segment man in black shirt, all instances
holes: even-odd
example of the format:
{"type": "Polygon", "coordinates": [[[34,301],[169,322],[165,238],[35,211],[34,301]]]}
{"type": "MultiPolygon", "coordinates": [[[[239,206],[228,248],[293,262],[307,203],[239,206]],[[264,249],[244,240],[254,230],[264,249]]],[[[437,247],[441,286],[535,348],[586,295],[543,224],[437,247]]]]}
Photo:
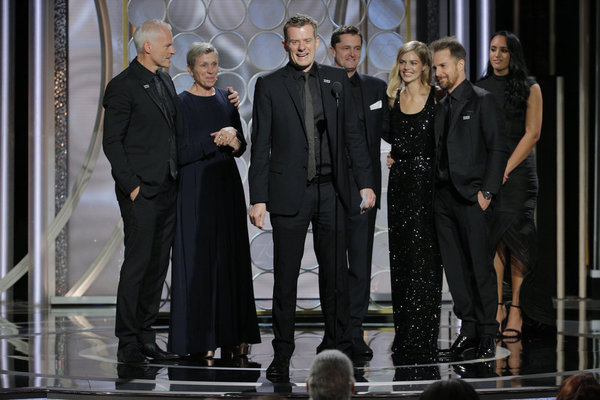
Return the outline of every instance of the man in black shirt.
{"type": "Polygon", "coordinates": [[[388,129],[388,119],[389,111],[386,92],[386,83],[381,79],[358,73],[357,67],[361,59],[363,37],[361,33],[355,26],[341,26],[332,33],[330,50],[336,66],[344,68],[351,83],[354,107],[359,123],[359,127],[365,139],[369,154],[372,168],[375,194],[377,199],[376,208],[363,212],[360,206],[362,199],[351,170],[348,171],[351,190],[351,200],[350,209],[346,216],[346,243],[348,262],[348,285],[350,296],[349,304],[354,357],[372,358],[373,352],[364,339],[364,332],[362,324],[369,307],[372,255],[376,214],[380,204],[381,186],[380,143],[383,130],[388,129]]]}
{"type": "Polygon", "coordinates": [[[319,264],[319,291],[325,322],[324,340],[316,351],[333,348],[351,353],[351,341],[349,336],[346,282],[347,274],[344,257],[343,219],[344,211],[349,209],[350,193],[347,170],[349,153],[355,175],[366,201],[365,211],[375,206],[371,167],[364,140],[356,125],[348,79],[343,70],[318,64],[313,60],[319,43],[316,22],[309,16],[298,14],[289,19],[284,26],[284,47],[289,57],[289,63],[282,68],[257,80],[254,99],[251,162],[249,173],[251,211],[249,215],[253,224],[262,229],[267,209],[273,228],[274,254],[274,277],[273,300],[274,359],[267,371],[267,379],[276,382],[289,381],[289,364],[294,348],[294,328],[297,282],[308,226],[312,222],[314,246],[319,264]]]}
{"type": "Polygon", "coordinates": [[[494,270],[486,217],[486,212],[494,195],[499,190],[508,157],[500,111],[492,94],[473,85],[465,79],[466,49],[454,38],[442,38],[429,45],[433,53],[433,65],[439,85],[448,92],[441,101],[435,119],[436,161],[436,186],[434,204],[435,220],[441,254],[457,317],[461,319],[461,333],[449,349],[441,351],[441,356],[448,359],[467,358],[490,358],[495,356],[495,336],[498,330],[496,318],[497,300],[496,274],[494,270]]]}

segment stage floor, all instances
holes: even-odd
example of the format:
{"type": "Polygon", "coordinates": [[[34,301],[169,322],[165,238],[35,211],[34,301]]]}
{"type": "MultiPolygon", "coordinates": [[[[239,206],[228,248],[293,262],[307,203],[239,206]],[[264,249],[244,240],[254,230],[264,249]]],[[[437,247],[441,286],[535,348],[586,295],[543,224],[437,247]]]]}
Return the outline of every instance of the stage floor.
{"type": "MultiPolygon", "coordinates": [[[[283,396],[304,397],[306,393],[305,381],[317,346],[321,342],[322,328],[314,316],[299,316],[296,332],[296,349],[291,362],[291,384],[275,385],[265,378],[265,371],[272,359],[273,351],[270,343],[273,336],[268,317],[261,317],[262,343],[253,345],[247,358],[221,359],[219,350],[212,361],[184,359],[167,364],[161,363],[138,366],[119,364],[116,359],[117,341],[114,335],[114,307],[58,307],[34,313],[24,308],[3,306],[0,311],[0,398],[42,398],[69,399],[85,397],[100,398],[116,395],[132,398],[147,397],[227,397],[249,398],[276,392],[283,396]]],[[[380,314],[370,315],[364,335],[375,353],[371,362],[355,362],[356,394],[362,398],[415,398],[430,383],[436,380],[460,377],[470,382],[484,398],[505,399],[528,398],[550,398],[555,396],[557,386],[568,376],[585,369],[600,374],[600,328],[598,324],[598,304],[588,301],[559,302],[558,332],[525,327],[523,340],[515,343],[498,342],[497,355],[493,360],[413,365],[395,364],[391,357],[390,348],[394,334],[390,317],[380,314]]],[[[460,328],[452,313],[450,304],[443,304],[439,346],[447,348],[460,328]]],[[[158,325],[158,344],[164,347],[167,339],[166,328],[158,325]]]]}

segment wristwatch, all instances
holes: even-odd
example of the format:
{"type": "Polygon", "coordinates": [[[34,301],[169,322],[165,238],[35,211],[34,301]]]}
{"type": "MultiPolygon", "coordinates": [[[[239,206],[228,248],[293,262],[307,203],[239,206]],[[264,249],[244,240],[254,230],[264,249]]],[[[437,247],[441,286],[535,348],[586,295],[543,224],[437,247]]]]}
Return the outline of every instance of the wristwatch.
{"type": "Polygon", "coordinates": [[[483,190],[481,191],[484,198],[484,199],[489,200],[491,200],[493,196],[493,194],[492,193],[488,191],[483,190]]]}

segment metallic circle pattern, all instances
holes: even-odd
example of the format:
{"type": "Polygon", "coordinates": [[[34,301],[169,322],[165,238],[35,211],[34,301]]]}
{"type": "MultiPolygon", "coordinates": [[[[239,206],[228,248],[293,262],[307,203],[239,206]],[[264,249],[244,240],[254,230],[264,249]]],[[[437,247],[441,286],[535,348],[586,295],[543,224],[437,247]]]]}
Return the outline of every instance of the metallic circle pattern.
{"type": "Polygon", "coordinates": [[[286,8],[283,0],[251,0],[248,9],[248,16],[251,22],[258,28],[264,30],[273,30],[285,21],[286,12],[286,8]],[[266,8],[270,11],[265,12],[266,8]]]}
{"type": "Polygon", "coordinates": [[[220,30],[227,31],[233,31],[241,26],[247,17],[247,12],[246,3],[242,0],[211,0],[208,6],[208,17],[214,26],[220,30]]]}
{"type": "Polygon", "coordinates": [[[368,11],[370,21],[377,27],[384,30],[392,30],[399,26],[404,20],[406,12],[404,1],[392,0],[371,0],[368,11]]]}
{"type": "Polygon", "coordinates": [[[316,20],[318,25],[322,24],[328,16],[328,11],[325,3],[321,0],[289,0],[287,6],[287,12],[288,18],[292,16],[297,13],[307,14],[311,16],[316,20]]]}
{"type": "Polygon", "coordinates": [[[176,68],[180,71],[187,71],[187,63],[186,56],[188,51],[190,47],[193,42],[204,42],[205,40],[200,36],[195,33],[183,32],[185,33],[180,33],[174,36],[173,41],[173,45],[176,51],[176,52],[171,58],[172,67],[176,68]]]}
{"type": "Polygon", "coordinates": [[[166,6],[164,1],[150,0],[130,0],[127,9],[127,16],[129,21],[133,26],[137,27],[148,19],[155,19],[164,20],[166,16],[166,6]]]}
{"type": "Polygon", "coordinates": [[[248,99],[252,102],[253,102],[254,94],[256,83],[259,77],[264,76],[268,74],[268,72],[260,72],[252,76],[248,82],[247,88],[248,92],[248,99]]]}
{"type": "Polygon", "coordinates": [[[368,45],[367,50],[369,58],[375,67],[384,70],[389,70],[393,67],[397,53],[398,48],[403,44],[402,38],[396,32],[380,32],[372,37],[368,45]]]}
{"type": "Polygon", "coordinates": [[[272,70],[282,65],[288,57],[282,45],[283,36],[275,32],[259,32],[251,38],[248,44],[248,56],[252,64],[257,68],[261,70],[272,70]]]}
{"type": "MultiPolygon", "coordinates": [[[[377,77],[385,81],[386,82],[388,82],[389,76],[389,71],[387,70],[383,71],[380,71],[374,74],[373,76],[377,77]]],[[[396,48],[396,52],[397,54],[397,50],[396,48]]]]}
{"type": "Polygon", "coordinates": [[[347,2],[346,9],[339,11],[339,7],[339,2],[333,1],[330,2],[328,8],[328,16],[332,24],[336,27],[344,25],[349,25],[360,26],[364,20],[367,14],[367,0],[355,0],[353,1],[347,2]],[[343,15],[336,15],[340,12],[343,15]]]}
{"type": "Polygon", "coordinates": [[[137,50],[134,43],[133,38],[131,38],[128,43],[127,45],[128,57],[128,61],[131,62],[137,55],[137,50]]]}
{"type": "Polygon", "coordinates": [[[383,230],[387,231],[388,227],[387,214],[387,209],[388,205],[387,198],[387,192],[382,191],[380,201],[381,209],[377,212],[375,225],[376,229],[383,230]]]}
{"type": "Polygon", "coordinates": [[[229,86],[234,88],[239,94],[240,101],[240,105],[243,104],[247,97],[246,85],[242,76],[234,72],[223,72],[218,74],[218,77],[216,86],[224,89],[229,86]]]}
{"type": "MultiPolygon", "coordinates": [[[[381,230],[375,233],[374,239],[373,250],[373,256],[372,263],[374,267],[384,269],[389,269],[389,262],[388,239],[388,233],[386,228],[385,230],[381,230]]],[[[387,220],[386,223],[387,226],[387,220]]]]}
{"type": "Polygon", "coordinates": [[[387,270],[380,270],[372,273],[371,278],[371,289],[370,304],[377,306],[377,308],[382,309],[392,309],[389,305],[391,301],[391,296],[390,273],[389,269],[387,270]]]}
{"type": "Polygon", "coordinates": [[[190,74],[186,72],[182,72],[173,77],[172,79],[175,87],[176,93],[180,93],[186,90],[187,90],[193,85],[194,81],[190,74]]]}
{"type": "Polygon", "coordinates": [[[273,267],[273,260],[272,231],[262,231],[250,239],[250,249],[252,264],[257,268],[263,271],[270,271],[273,267]]]}
{"type": "Polygon", "coordinates": [[[217,49],[219,53],[219,70],[230,71],[239,68],[244,62],[246,58],[247,48],[247,44],[243,36],[236,32],[221,32],[212,37],[210,41],[217,49]]]}
{"type": "Polygon", "coordinates": [[[326,64],[333,63],[333,59],[330,52],[329,47],[329,41],[324,38],[321,34],[318,34],[319,40],[319,46],[317,49],[315,56],[315,61],[322,64],[326,64]]]}
{"type": "Polygon", "coordinates": [[[201,0],[170,0],[167,9],[167,16],[169,21],[177,30],[186,32],[187,31],[192,31],[198,29],[204,23],[206,16],[206,8],[201,0]]]}
{"type": "MultiPolygon", "coordinates": [[[[385,142],[382,141],[381,148],[380,156],[381,170],[382,171],[381,175],[381,188],[383,193],[387,193],[389,174],[390,169],[387,166],[387,156],[391,150],[391,146],[385,142]]],[[[378,211],[381,212],[382,210],[378,211]]]]}
{"type": "Polygon", "coordinates": [[[314,269],[309,270],[301,269],[298,279],[297,302],[297,308],[303,310],[313,310],[320,307],[320,303],[319,298],[314,298],[314,290],[319,286],[318,277],[318,271],[314,269]]]}
{"type": "Polygon", "coordinates": [[[248,173],[248,164],[246,160],[242,157],[236,157],[235,159],[238,170],[240,174],[240,176],[242,183],[245,183],[247,179],[248,173]]]}
{"type": "MultiPolygon", "coordinates": [[[[249,147],[251,146],[251,142],[252,124],[252,119],[250,119],[247,124],[247,127],[245,131],[245,137],[249,147]]],[[[248,98],[250,99],[250,95],[248,98]]]]}

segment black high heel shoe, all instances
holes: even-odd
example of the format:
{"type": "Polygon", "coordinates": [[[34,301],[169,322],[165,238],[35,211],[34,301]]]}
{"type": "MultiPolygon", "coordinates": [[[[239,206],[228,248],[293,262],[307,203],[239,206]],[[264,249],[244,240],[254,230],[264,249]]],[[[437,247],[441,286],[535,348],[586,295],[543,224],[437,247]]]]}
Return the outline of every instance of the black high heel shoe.
{"type": "MultiPolygon", "coordinates": [[[[507,328],[509,329],[503,329],[502,334],[502,338],[504,342],[508,343],[515,343],[521,340],[522,338],[522,332],[519,330],[511,328],[507,328]],[[506,335],[507,331],[515,334],[506,335]],[[509,342],[507,342],[507,340],[512,340],[509,342]]],[[[511,304],[509,308],[515,308],[519,310],[519,312],[521,319],[521,326],[522,324],[522,316],[521,307],[518,305],[511,304]]],[[[507,321],[508,319],[508,315],[506,319],[507,321]]]]}

